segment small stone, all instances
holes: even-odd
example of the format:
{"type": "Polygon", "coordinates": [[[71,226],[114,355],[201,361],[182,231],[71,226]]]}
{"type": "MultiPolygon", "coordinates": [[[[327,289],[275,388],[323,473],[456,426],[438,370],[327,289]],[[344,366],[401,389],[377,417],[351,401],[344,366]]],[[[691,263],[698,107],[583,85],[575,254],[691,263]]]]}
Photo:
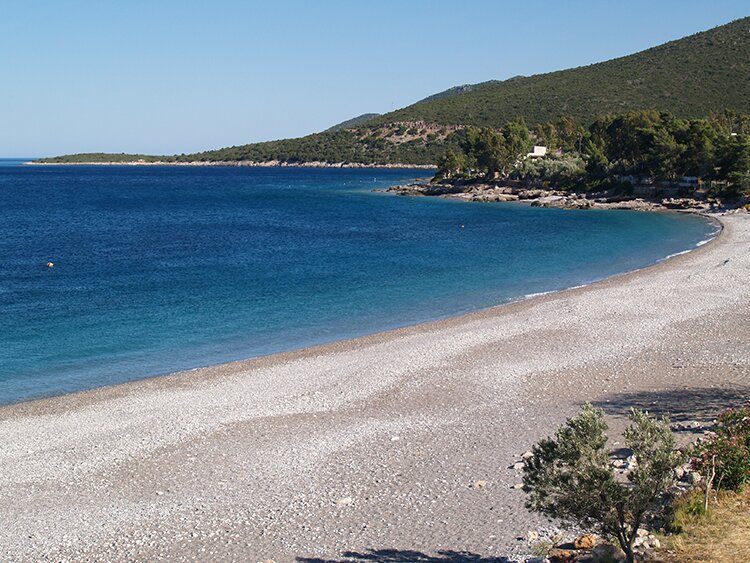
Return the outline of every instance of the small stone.
{"type": "Polygon", "coordinates": [[[521,483],[515,483],[509,488],[519,490],[523,488],[523,484],[521,483]]]}
{"type": "Polygon", "coordinates": [[[594,548],[591,554],[591,563],[616,563],[625,562],[626,560],[624,553],[615,545],[607,543],[603,543],[594,548]]]}
{"type": "Polygon", "coordinates": [[[549,550],[549,556],[550,561],[570,561],[576,556],[576,552],[571,549],[563,549],[559,547],[554,547],[549,550]]]}
{"type": "Polygon", "coordinates": [[[530,458],[534,457],[534,455],[532,451],[528,450],[522,454],[521,458],[524,460],[530,459],[530,458]]]}
{"type": "Polygon", "coordinates": [[[596,537],[592,534],[585,534],[578,537],[574,540],[574,545],[576,549],[591,549],[596,546],[597,541],[596,537]]]}
{"type": "Polygon", "coordinates": [[[392,436],[391,439],[391,441],[399,441],[400,439],[400,437],[398,436],[392,436]]]}
{"type": "Polygon", "coordinates": [[[336,505],[340,507],[343,506],[347,506],[353,504],[353,498],[351,497],[345,497],[336,501],[336,505]]]}
{"type": "Polygon", "coordinates": [[[483,488],[487,485],[487,481],[485,480],[475,480],[470,486],[470,488],[475,489],[479,489],[483,488]]]}
{"type": "Polygon", "coordinates": [[[529,542],[534,542],[539,540],[539,533],[535,531],[528,531],[526,535],[526,540],[529,542]]]}
{"type": "Polygon", "coordinates": [[[650,534],[649,533],[646,529],[640,528],[637,531],[637,536],[643,538],[641,537],[646,537],[650,534]]]}
{"type": "Polygon", "coordinates": [[[525,465],[524,462],[520,462],[520,461],[509,466],[509,469],[517,470],[521,470],[523,469],[525,465]]]}
{"type": "Polygon", "coordinates": [[[692,472],[687,475],[687,479],[686,479],[689,484],[694,485],[700,482],[702,478],[700,474],[696,472],[692,472]]]}
{"type": "Polygon", "coordinates": [[[630,455],[626,460],[627,464],[627,469],[630,470],[634,470],[638,466],[635,456],[630,455]]]}
{"type": "Polygon", "coordinates": [[[657,538],[655,537],[649,540],[649,542],[651,547],[655,549],[659,549],[661,546],[660,540],[657,538]]]}
{"type": "Polygon", "coordinates": [[[576,555],[575,551],[567,549],[556,548],[552,548],[548,553],[548,557],[551,562],[558,562],[560,563],[572,561],[576,555]]]}

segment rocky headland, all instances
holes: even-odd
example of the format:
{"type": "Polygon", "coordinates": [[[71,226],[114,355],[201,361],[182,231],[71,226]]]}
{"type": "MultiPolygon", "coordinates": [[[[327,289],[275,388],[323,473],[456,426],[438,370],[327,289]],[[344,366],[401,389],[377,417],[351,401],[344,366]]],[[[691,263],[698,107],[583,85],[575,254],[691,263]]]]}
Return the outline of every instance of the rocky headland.
{"type": "Polygon", "coordinates": [[[716,211],[746,205],[749,201],[741,200],[731,205],[697,190],[689,190],[648,186],[635,187],[632,194],[625,194],[614,190],[594,192],[576,192],[551,188],[531,187],[518,182],[496,183],[466,183],[416,182],[411,184],[394,186],[386,190],[398,195],[413,196],[434,196],[474,202],[524,202],[536,207],[571,209],[623,209],[644,211],[686,210],[700,212],[716,211]]]}

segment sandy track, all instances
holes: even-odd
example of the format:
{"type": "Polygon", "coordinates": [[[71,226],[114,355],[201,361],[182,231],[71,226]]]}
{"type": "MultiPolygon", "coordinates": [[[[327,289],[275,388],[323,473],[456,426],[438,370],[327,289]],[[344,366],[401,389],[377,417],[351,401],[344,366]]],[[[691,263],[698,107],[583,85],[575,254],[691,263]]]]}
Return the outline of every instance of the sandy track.
{"type": "Polygon", "coordinates": [[[292,561],[296,558],[340,559],[346,551],[392,550],[406,562],[410,551],[434,554],[442,550],[470,551],[486,558],[517,555],[525,545],[514,538],[545,522],[523,510],[524,493],[510,488],[521,477],[506,466],[588,400],[604,406],[616,429],[630,406],[640,406],[681,419],[709,418],[725,406],[750,399],[750,214],[723,216],[724,232],[715,242],[651,268],[595,284],[457,318],[290,353],[0,408],[0,505],[3,517],[0,540],[4,560],[183,560],[292,561]]]}

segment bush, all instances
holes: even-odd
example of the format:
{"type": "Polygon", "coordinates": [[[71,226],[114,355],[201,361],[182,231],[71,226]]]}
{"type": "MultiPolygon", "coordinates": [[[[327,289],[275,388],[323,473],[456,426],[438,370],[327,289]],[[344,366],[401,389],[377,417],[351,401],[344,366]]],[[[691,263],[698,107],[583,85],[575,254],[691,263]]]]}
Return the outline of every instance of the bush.
{"type": "Polygon", "coordinates": [[[721,414],[718,418],[715,435],[697,447],[697,458],[694,463],[697,469],[708,479],[713,479],[717,489],[722,488],[739,492],[746,484],[750,483],[750,407],[735,409],[730,409],[721,414]]]}
{"type": "Polygon", "coordinates": [[[603,411],[586,404],[578,415],[570,419],[558,429],[556,437],[540,441],[533,449],[534,455],[525,462],[523,482],[525,492],[529,493],[528,508],[551,517],[573,521],[585,528],[593,528],[605,537],[615,537],[630,563],[634,560],[633,546],[640,526],[645,518],[659,510],[657,499],[672,485],[675,468],[683,461],[682,454],[674,450],[675,444],[667,419],[656,420],[644,412],[633,409],[630,416],[632,423],[624,433],[626,445],[633,451],[636,467],[627,473],[627,481],[618,480],[608,456],[606,432],[607,428],[603,411]]]}
{"type": "Polygon", "coordinates": [[[541,180],[551,182],[560,187],[569,187],[574,185],[581,181],[585,171],[585,164],[582,158],[576,155],[570,155],[562,157],[550,157],[538,159],[526,159],[515,170],[512,175],[515,178],[525,181],[541,180]]]}

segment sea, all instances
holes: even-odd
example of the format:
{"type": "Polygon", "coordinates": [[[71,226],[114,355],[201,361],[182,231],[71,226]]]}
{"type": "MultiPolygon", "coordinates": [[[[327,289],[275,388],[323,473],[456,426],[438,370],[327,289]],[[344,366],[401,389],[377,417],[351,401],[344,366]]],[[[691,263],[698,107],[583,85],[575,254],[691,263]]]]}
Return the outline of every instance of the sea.
{"type": "Polygon", "coordinates": [[[575,211],[535,208],[519,203],[469,203],[438,198],[402,197],[383,192],[387,187],[429,175],[425,170],[132,166],[30,166],[19,160],[1,160],[0,165],[0,403],[4,404],[71,392],[334,341],[474,311],[537,294],[585,284],[644,267],[693,248],[711,238],[717,227],[697,216],[619,211],[575,211]]]}

